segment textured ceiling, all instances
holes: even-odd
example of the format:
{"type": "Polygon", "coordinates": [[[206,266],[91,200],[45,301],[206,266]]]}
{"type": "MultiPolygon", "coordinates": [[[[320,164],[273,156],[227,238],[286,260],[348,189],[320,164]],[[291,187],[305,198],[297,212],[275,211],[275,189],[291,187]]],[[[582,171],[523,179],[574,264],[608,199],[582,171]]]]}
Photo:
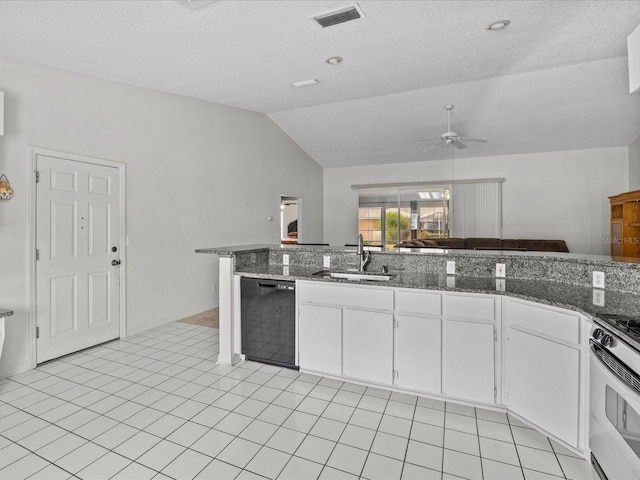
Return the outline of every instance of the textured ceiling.
{"type": "Polygon", "coordinates": [[[56,1],[4,1],[0,2],[0,56],[50,66],[266,113],[321,165],[328,167],[414,161],[449,157],[451,151],[444,145],[425,153],[419,139],[437,137],[446,129],[445,103],[456,104],[454,129],[458,134],[488,138],[488,144],[473,144],[454,153],[458,156],[480,156],[627,145],[640,135],[640,94],[629,95],[626,67],[626,37],[640,22],[640,1],[441,1],[359,0],[365,18],[323,29],[312,20],[313,16],[352,4],[348,1],[247,1],[239,0],[211,2],[198,9],[188,9],[176,1],[108,1],[92,0],[56,1]],[[493,33],[483,27],[499,18],[512,20],[507,29],[493,33]],[[295,89],[290,83],[316,77],[319,85],[295,89]],[[328,65],[323,60],[336,54],[345,58],[339,66],[328,65]]]}

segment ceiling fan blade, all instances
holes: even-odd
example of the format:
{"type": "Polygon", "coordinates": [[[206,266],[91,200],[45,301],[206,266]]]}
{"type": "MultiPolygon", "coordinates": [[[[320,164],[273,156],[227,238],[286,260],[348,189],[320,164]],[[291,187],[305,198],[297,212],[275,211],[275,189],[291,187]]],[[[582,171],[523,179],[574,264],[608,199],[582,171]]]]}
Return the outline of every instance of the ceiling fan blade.
{"type": "Polygon", "coordinates": [[[416,143],[434,142],[439,142],[443,139],[439,138],[433,138],[429,139],[425,139],[416,141],[416,143]]]}
{"type": "Polygon", "coordinates": [[[453,139],[451,143],[457,148],[459,149],[463,149],[466,148],[466,145],[458,140],[459,139],[453,139]]]}
{"type": "Polygon", "coordinates": [[[469,142],[474,142],[487,143],[487,139],[478,138],[470,137],[460,137],[460,139],[469,142]]]}
{"type": "Polygon", "coordinates": [[[427,149],[422,152],[425,153],[430,151],[437,147],[439,145],[445,142],[442,140],[437,143],[433,145],[427,149]]]}

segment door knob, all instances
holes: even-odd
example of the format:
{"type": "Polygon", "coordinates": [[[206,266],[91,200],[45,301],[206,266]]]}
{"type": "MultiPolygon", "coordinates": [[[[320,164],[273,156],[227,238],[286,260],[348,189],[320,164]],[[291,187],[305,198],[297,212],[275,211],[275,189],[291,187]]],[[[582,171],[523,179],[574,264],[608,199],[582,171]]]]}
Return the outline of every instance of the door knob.
{"type": "Polygon", "coordinates": [[[121,264],[121,261],[119,260],[114,259],[114,261],[113,259],[111,263],[112,265],[113,266],[117,266],[121,264]]]}

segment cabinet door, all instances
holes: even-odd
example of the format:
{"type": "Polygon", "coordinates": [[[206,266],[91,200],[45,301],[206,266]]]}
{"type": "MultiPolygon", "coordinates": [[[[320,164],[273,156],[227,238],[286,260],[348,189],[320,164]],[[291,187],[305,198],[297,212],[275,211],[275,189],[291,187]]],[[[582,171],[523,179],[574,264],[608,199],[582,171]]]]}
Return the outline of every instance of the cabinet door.
{"type": "Polygon", "coordinates": [[[580,366],[580,350],[515,329],[508,328],[506,356],[506,399],[509,409],[573,446],[578,447],[578,440],[580,411],[579,392],[580,366]]]}
{"type": "Polygon", "coordinates": [[[384,384],[392,384],[393,354],[393,315],[389,313],[373,312],[350,309],[343,309],[343,376],[384,384]]]}
{"type": "Polygon", "coordinates": [[[299,355],[299,364],[300,368],[333,375],[342,375],[342,316],[341,309],[306,305],[301,305],[299,310],[298,329],[299,355]]]}
{"type": "Polygon", "coordinates": [[[443,387],[446,395],[472,401],[487,403],[494,403],[495,374],[494,339],[494,324],[487,324],[447,320],[445,336],[445,350],[443,387]]]}
{"type": "Polygon", "coordinates": [[[398,375],[393,384],[399,387],[423,392],[441,394],[441,373],[442,363],[441,356],[442,350],[441,319],[402,315],[397,315],[396,320],[396,328],[394,334],[394,368],[398,375]]]}

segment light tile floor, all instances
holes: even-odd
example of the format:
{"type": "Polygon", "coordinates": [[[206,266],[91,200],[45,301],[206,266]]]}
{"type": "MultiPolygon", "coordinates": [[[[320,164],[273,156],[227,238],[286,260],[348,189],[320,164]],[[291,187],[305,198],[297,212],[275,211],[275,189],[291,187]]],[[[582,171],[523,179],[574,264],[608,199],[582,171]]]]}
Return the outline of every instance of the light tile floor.
{"type": "Polygon", "coordinates": [[[383,479],[581,479],[592,478],[589,464],[548,439],[505,414],[342,382],[251,362],[228,368],[216,364],[218,329],[177,322],[129,338],[100,346],[46,364],[34,370],[0,381],[0,479],[168,479],[383,479]]]}

